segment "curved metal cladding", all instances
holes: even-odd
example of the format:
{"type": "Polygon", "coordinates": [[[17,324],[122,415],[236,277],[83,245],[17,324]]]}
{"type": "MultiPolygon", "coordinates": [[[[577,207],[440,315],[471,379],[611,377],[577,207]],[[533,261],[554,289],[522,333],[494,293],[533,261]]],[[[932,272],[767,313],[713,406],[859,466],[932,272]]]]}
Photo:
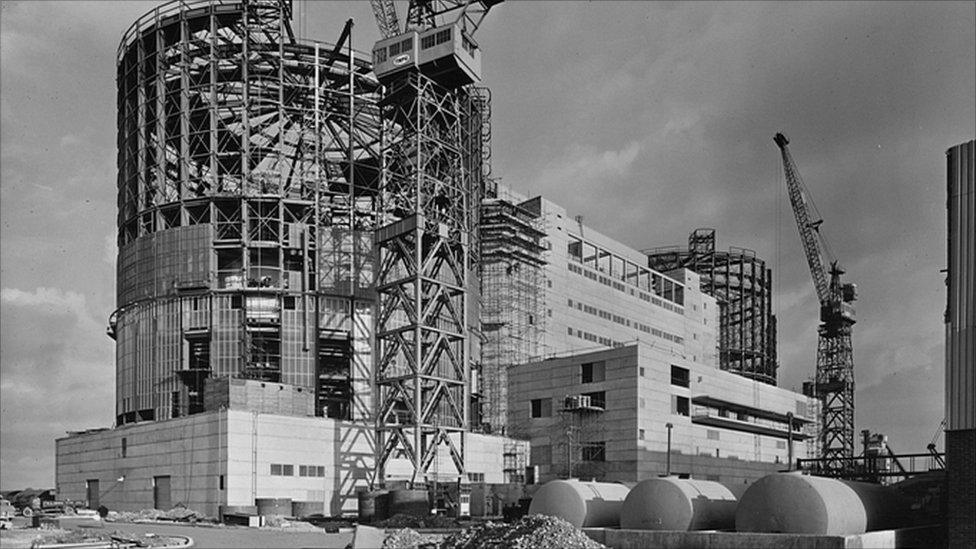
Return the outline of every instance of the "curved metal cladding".
{"type": "Polygon", "coordinates": [[[665,477],[644,480],[637,484],[626,497],[620,512],[620,528],[625,529],[652,530],[673,530],[680,531],[713,529],[724,530],[734,528],[737,500],[730,490],[719,482],[665,477]]]}
{"type": "Polygon", "coordinates": [[[697,229],[689,237],[689,245],[687,251],[676,247],[666,247],[647,250],[649,267],[663,272],[684,267],[701,275],[701,291],[717,298],[720,308],[719,352],[721,369],[775,386],[777,378],[776,337],[776,319],[772,312],[772,273],[764,261],[751,250],[733,247],[727,252],[715,251],[715,231],[711,229],[697,229]]]}
{"type": "Polygon", "coordinates": [[[902,527],[908,522],[911,501],[892,488],[875,484],[812,476],[795,472],[769,474],[750,486],[740,500],[735,516],[735,528],[740,532],[793,533],[827,535],[846,535],[859,534],[869,531],[902,527]]]}
{"type": "Polygon", "coordinates": [[[615,483],[587,482],[574,479],[567,480],[552,480],[541,487],[534,494],[528,510],[528,514],[539,514],[562,518],[578,528],[591,527],[618,526],[620,519],[621,507],[630,490],[627,485],[615,483]]]}
{"type": "Polygon", "coordinates": [[[356,398],[367,393],[373,304],[371,251],[379,175],[379,88],[362,53],[292,38],[289,0],[185,0],[166,3],[137,20],[124,35],[118,53],[118,239],[117,306],[108,331],[117,341],[117,423],[167,418],[202,411],[204,379],[232,375],[316,388],[318,413],[347,418],[372,405],[356,398]]]}

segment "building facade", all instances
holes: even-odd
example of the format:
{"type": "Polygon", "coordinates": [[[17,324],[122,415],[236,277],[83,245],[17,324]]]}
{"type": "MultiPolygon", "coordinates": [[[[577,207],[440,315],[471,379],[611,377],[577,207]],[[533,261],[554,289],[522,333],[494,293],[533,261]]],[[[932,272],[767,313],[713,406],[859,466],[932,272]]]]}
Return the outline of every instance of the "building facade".
{"type": "Polygon", "coordinates": [[[572,354],[510,368],[510,434],[531,441],[530,466],[537,466],[541,480],[570,477],[594,478],[610,481],[635,482],[667,473],[722,482],[740,495],[750,482],[772,472],[787,469],[792,459],[809,457],[810,428],[818,411],[815,399],[726,372],[714,366],[696,362],[643,342],[612,349],[572,354]]]}
{"type": "Polygon", "coordinates": [[[947,162],[948,258],[946,324],[946,378],[945,382],[946,422],[946,462],[948,497],[947,511],[948,541],[952,547],[976,547],[976,528],[972,522],[976,512],[976,183],[973,178],[976,167],[976,141],[970,141],[947,149],[947,162]]]}
{"type": "MultiPolygon", "coordinates": [[[[375,439],[373,427],[357,422],[312,416],[314,395],[300,387],[250,380],[223,380],[223,397],[220,407],[190,416],[72,434],[56,441],[56,473],[58,497],[88,502],[91,509],[103,505],[113,510],[137,511],[145,508],[169,509],[179,504],[208,516],[217,517],[223,507],[252,507],[259,498],[289,498],[296,507],[293,514],[321,513],[327,516],[354,516],[357,511],[357,491],[367,487],[375,469],[375,439]]],[[[467,477],[477,483],[498,484],[511,481],[516,472],[513,457],[527,455],[528,443],[484,434],[467,434],[467,477]]],[[[413,468],[407,460],[393,460],[388,467],[389,480],[406,482],[413,468]]],[[[443,483],[456,481],[448,453],[440,452],[434,469],[444,471],[443,483]]]]}

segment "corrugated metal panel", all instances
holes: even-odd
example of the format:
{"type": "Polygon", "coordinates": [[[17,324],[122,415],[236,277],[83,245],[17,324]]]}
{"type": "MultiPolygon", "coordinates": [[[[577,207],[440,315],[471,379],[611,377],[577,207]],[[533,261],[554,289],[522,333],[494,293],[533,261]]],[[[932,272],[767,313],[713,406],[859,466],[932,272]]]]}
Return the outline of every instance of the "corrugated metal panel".
{"type": "Polygon", "coordinates": [[[976,429],[976,303],[976,205],[976,184],[973,179],[976,166],[976,140],[950,148],[947,153],[948,199],[948,278],[946,320],[947,325],[946,374],[946,406],[947,430],[976,429]]]}

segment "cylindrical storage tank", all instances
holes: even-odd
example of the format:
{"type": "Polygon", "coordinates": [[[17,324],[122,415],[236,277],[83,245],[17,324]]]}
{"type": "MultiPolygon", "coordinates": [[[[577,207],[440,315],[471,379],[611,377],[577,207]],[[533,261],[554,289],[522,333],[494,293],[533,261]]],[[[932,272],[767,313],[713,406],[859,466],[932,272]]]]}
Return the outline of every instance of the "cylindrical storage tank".
{"type": "Polygon", "coordinates": [[[650,530],[677,530],[681,531],[714,529],[721,530],[734,528],[737,499],[730,490],[718,482],[671,477],[646,479],[637,484],[626,497],[620,512],[620,528],[625,529],[650,530]]]}
{"type": "Polygon", "coordinates": [[[767,475],[749,487],[740,499],[735,518],[736,530],[742,532],[795,533],[828,535],[846,535],[859,534],[869,531],[904,526],[912,503],[895,490],[881,485],[805,475],[795,472],[767,475]]]}
{"type": "Polygon", "coordinates": [[[291,505],[292,509],[291,516],[301,518],[308,517],[314,515],[324,515],[325,505],[323,501],[293,501],[291,505]]]}
{"type": "Polygon", "coordinates": [[[425,516],[430,514],[430,507],[428,494],[427,490],[401,489],[391,490],[387,496],[388,513],[391,517],[395,515],[400,514],[415,516],[425,516]]]}
{"type": "Polygon", "coordinates": [[[292,509],[292,500],[289,498],[256,498],[255,501],[257,509],[258,516],[290,516],[292,509]]]}
{"type": "Polygon", "coordinates": [[[529,506],[528,515],[537,514],[559,517],[566,520],[578,528],[587,527],[615,526],[619,524],[621,506],[628,494],[629,488],[623,484],[580,481],[576,479],[553,480],[540,487],[535,493],[529,506]]]}

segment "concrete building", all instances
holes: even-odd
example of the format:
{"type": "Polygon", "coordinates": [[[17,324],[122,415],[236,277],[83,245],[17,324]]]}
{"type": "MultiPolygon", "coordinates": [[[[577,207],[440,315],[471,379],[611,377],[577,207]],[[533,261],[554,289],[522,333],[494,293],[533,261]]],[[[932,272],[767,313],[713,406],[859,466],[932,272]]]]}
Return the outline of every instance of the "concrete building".
{"type": "Polygon", "coordinates": [[[574,354],[510,368],[510,434],[531,440],[530,466],[537,466],[541,481],[568,476],[634,482],[667,473],[669,436],[671,440],[670,473],[723,482],[740,494],[751,481],[778,470],[786,469],[791,457],[789,443],[792,438],[793,457],[811,457],[806,442],[811,436],[806,427],[812,424],[817,403],[802,395],[728,373],[711,366],[685,360],[666,351],[641,342],[614,349],[574,354]]]}
{"type": "MultiPolygon", "coordinates": [[[[103,504],[112,510],[169,509],[178,504],[213,517],[224,506],[253,506],[259,498],[288,498],[308,513],[318,512],[330,516],[355,515],[357,508],[357,490],[366,487],[375,467],[374,431],[371,425],[312,416],[314,394],[299,387],[267,382],[224,379],[216,393],[224,395],[220,407],[187,417],[77,433],[57,440],[56,478],[59,497],[87,501],[92,508],[103,504]]],[[[507,454],[526,454],[528,443],[482,434],[467,435],[467,469],[470,480],[497,485],[506,481],[505,462],[507,454]]],[[[410,478],[411,465],[401,458],[388,465],[388,477],[394,482],[410,478]]],[[[449,472],[454,468],[446,451],[436,458],[441,471],[449,472]]],[[[443,482],[454,480],[446,475],[443,482]]]]}
{"type": "Polygon", "coordinates": [[[973,522],[976,511],[976,183],[973,178],[976,167],[976,141],[970,141],[947,149],[948,261],[946,323],[946,378],[945,382],[946,422],[946,463],[948,494],[947,512],[948,544],[954,547],[976,547],[976,527],[973,522]]]}

